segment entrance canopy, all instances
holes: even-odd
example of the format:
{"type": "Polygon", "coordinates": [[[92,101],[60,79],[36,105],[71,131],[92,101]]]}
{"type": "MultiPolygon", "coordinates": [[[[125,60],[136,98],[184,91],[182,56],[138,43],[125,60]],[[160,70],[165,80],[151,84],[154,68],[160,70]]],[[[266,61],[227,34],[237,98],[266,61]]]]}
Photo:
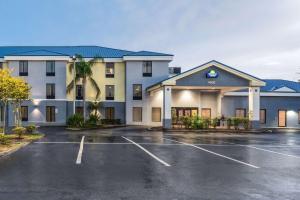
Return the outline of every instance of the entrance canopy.
{"type": "Polygon", "coordinates": [[[199,89],[218,90],[229,91],[252,87],[258,87],[265,86],[265,82],[258,78],[238,70],[214,60],[199,66],[175,76],[169,78],[153,85],[147,88],[148,92],[159,89],[163,86],[172,86],[172,88],[199,89]]]}

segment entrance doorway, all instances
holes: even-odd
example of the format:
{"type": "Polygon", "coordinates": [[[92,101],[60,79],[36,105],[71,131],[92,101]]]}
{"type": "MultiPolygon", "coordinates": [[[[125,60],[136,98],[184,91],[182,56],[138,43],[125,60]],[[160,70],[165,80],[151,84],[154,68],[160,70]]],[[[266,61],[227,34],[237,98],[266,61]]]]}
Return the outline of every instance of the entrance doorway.
{"type": "Polygon", "coordinates": [[[284,110],[279,110],[278,113],[278,127],[286,127],[287,116],[286,112],[288,111],[284,110]]]}
{"type": "Polygon", "coordinates": [[[211,109],[209,108],[202,108],[201,111],[201,116],[202,118],[206,118],[211,119],[211,109]]]}

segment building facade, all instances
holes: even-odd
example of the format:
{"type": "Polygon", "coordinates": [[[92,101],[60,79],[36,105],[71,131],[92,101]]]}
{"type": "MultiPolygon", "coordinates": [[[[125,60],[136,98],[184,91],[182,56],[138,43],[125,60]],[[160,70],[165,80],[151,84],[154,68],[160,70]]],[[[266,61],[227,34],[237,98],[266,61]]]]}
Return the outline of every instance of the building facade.
{"type": "MultiPolygon", "coordinates": [[[[68,117],[75,113],[82,113],[83,105],[82,83],[80,79],[74,88],[67,93],[67,88],[75,76],[71,69],[74,63],[74,55],[80,55],[87,61],[95,57],[100,58],[92,68],[93,72],[93,77],[101,92],[98,99],[91,82],[88,82],[86,87],[87,115],[92,111],[88,109],[89,102],[100,102],[99,108],[102,119],[119,119],[122,123],[130,125],[162,126],[170,129],[174,123],[174,119],[183,116],[199,116],[211,118],[220,117],[249,117],[253,128],[266,128],[285,127],[300,128],[299,116],[300,104],[300,83],[282,80],[262,80],[216,61],[211,61],[187,71],[176,75],[169,73],[175,71],[168,66],[174,55],[161,53],[145,51],[136,52],[95,46],[24,46],[22,47],[0,47],[0,67],[13,69],[13,75],[22,77],[32,86],[31,95],[31,100],[24,101],[22,105],[22,119],[24,125],[32,124],[45,125],[65,125],[68,117]]],[[[9,126],[14,126],[14,115],[13,110],[9,105],[7,115],[7,122],[9,126]]],[[[3,106],[0,106],[0,122],[3,122],[3,106]]]]}

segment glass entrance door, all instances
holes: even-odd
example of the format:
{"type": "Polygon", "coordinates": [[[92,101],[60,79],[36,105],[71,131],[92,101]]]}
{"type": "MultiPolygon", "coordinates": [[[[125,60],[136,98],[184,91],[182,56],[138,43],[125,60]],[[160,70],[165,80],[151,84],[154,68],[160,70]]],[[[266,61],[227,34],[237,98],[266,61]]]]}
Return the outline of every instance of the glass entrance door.
{"type": "Polygon", "coordinates": [[[186,116],[192,117],[193,116],[198,116],[198,108],[194,107],[173,107],[172,109],[172,113],[173,119],[174,117],[176,118],[172,120],[174,121],[172,122],[175,123],[179,120],[180,120],[181,117],[186,116]]]}

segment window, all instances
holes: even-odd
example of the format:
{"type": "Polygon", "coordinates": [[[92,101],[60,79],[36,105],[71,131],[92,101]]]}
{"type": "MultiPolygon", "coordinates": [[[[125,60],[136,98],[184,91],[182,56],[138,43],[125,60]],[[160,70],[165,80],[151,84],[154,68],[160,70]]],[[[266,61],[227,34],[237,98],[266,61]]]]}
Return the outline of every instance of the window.
{"type": "Polygon", "coordinates": [[[262,124],[266,124],[266,109],[260,109],[260,123],[262,124]]]}
{"type": "Polygon", "coordinates": [[[28,61],[19,61],[19,76],[28,76],[28,61]]]}
{"type": "Polygon", "coordinates": [[[83,116],[83,107],[81,106],[76,106],[75,111],[76,114],[79,114],[83,116]]]}
{"type": "MultiPolygon", "coordinates": [[[[211,108],[202,108],[201,111],[201,116],[202,118],[211,119],[211,108]]],[[[192,113],[188,114],[187,114],[185,110],[185,116],[191,116],[192,113]]]]}
{"type": "Polygon", "coordinates": [[[235,116],[241,118],[247,117],[246,116],[246,109],[242,108],[237,108],[235,112],[235,116]]]}
{"type": "Polygon", "coordinates": [[[105,110],[105,119],[110,119],[111,120],[115,118],[115,111],[114,107],[106,107],[105,110]]]}
{"type": "Polygon", "coordinates": [[[114,78],[114,63],[106,63],[106,78],[114,78]]]}
{"type": "Polygon", "coordinates": [[[21,106],[21,117],[22,121],[28,121],[28,106],[21,106]]]}
{"type": "Polygon", "coordinates": [[[55,99],[55,84],[51,83],[47,83],[46,86],[46,98],[49,99],[55,99]]]}
{"type": "Polygon", "coordinates": [[[114,85],[106,85],[105,89],[106,93],[106,100],[114,100],[114,85]]]}
{"type": "Polygon", "coordinates": [[[55,76],[55,61],[46,61],[46,76],[55,76]]]}
{"type": "Polygon", "coordinates": [[[142,100],[142,85],[140,84],[133,84],[133,100],[142,100]]]}
{"type": "Polygon", "coordinates": [[[46,121],[49,122],[55,122],[55,106],[46,106],[46,121]]]}
{"type": "Polygon", "coordinates": [[[4,107],[2,106],[0,106],[0,122],[4,121],[4,107]]]}
{"type": "Polygon", "coordinates": [[[143,76],[146,77],[151,77],[152,75],[152,61],[144,61],[143,64],[143,76]]]}
{"type": "Polygon", "coordinates": [[[133,117],[132,115],[133,118],[133,120],[132,118],[133,122],[142,122],[142,107],[133,107],[133,113],[132,111],[133,117]]]}
{"type": "Polygon", "coordinates": [[[161,108],[159,107],[152,107],[152,122],[161,122],[161,108]]]}
{"type": "Polygon", "coordinates": [[[83,89],[82,85],[76,85],[76,99],[78,100],[82,100],[83,98],[83,89]]]}
{"type": "Polygon", "coordinates": [[[3,69],[3,64],[4,63],[0,62],[0,70],[3,69]]]}

